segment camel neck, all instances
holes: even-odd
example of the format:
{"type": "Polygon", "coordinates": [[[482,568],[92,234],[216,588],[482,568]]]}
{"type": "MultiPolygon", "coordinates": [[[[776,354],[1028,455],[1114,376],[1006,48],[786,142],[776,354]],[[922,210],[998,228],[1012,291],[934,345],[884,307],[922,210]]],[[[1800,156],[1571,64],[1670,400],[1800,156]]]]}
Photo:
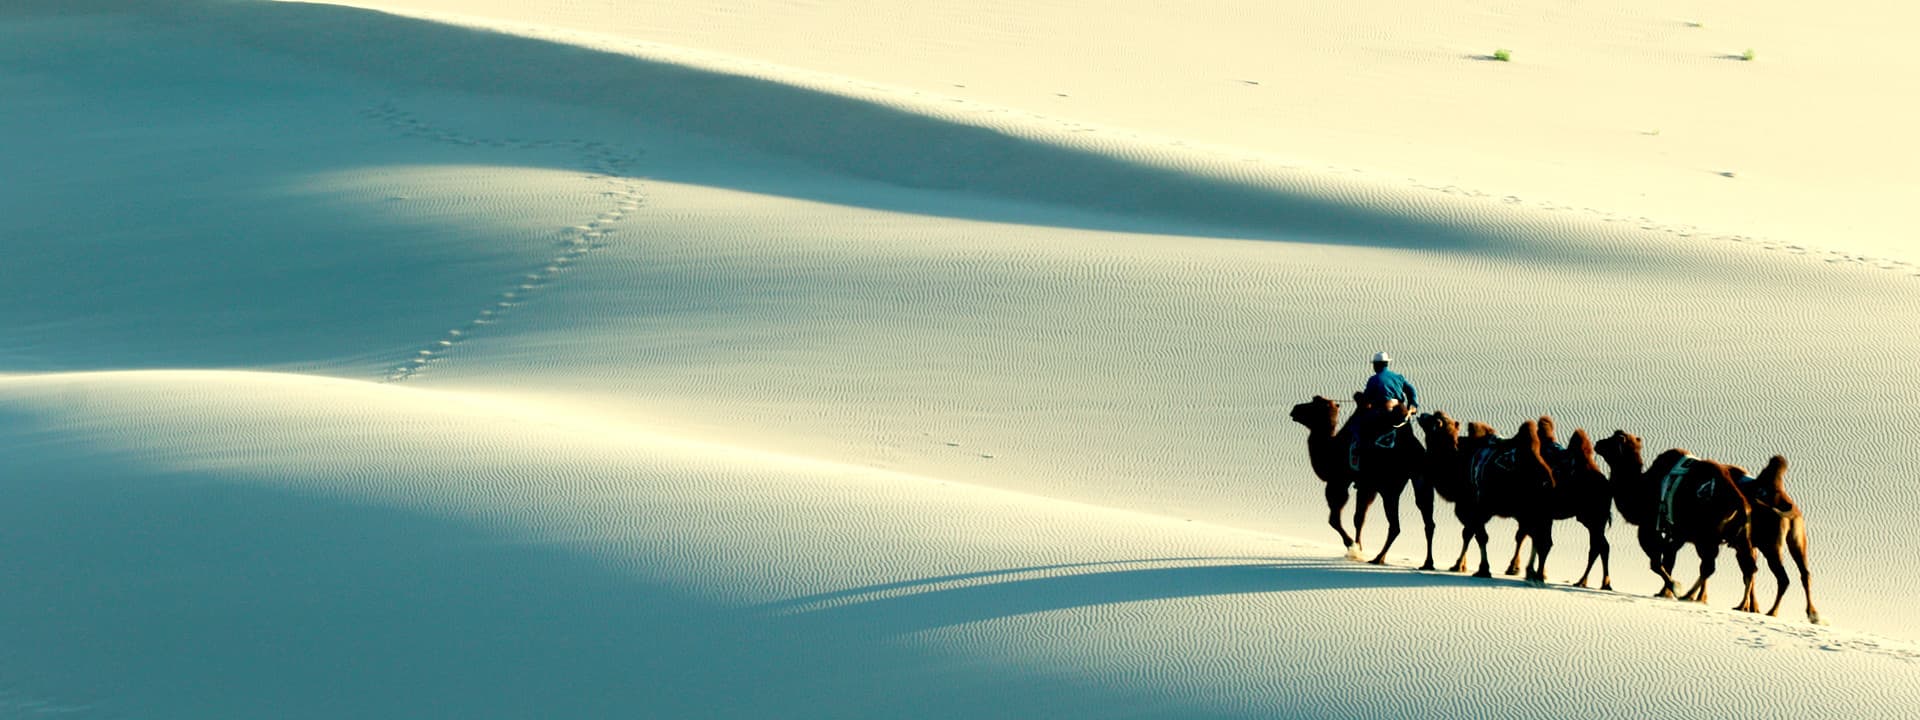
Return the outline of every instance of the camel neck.
{"type": "Polygon", "coordinates": [[[1623,518],[1635,524],[1642,524],[1644,520],[1645,499],[1639,491],[1644,476],[1645,466],[1643,459],[1636,453],[1617,462],[1609,457],[1610,481],[1616,500],[1616,504],[1623,518]]]}

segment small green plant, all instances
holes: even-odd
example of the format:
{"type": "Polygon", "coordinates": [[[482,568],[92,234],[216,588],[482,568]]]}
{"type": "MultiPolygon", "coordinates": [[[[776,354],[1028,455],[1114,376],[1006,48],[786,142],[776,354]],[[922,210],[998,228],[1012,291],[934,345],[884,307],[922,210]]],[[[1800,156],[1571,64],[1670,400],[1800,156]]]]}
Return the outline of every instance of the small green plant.
{"type": "Polygon", "coordinates": [[[1739,58],[1743,61],[1752,62],[1755,58],[1755,49],[1749,48],[1739,55],[1739,58]]]}
{"type": "Polygon", "coordinates": [[[1501,62],[1511,62],[1511,51],[1503,48],[1504,49],[1496,49],[1492,55],[1492,59],[1501,62]]]}

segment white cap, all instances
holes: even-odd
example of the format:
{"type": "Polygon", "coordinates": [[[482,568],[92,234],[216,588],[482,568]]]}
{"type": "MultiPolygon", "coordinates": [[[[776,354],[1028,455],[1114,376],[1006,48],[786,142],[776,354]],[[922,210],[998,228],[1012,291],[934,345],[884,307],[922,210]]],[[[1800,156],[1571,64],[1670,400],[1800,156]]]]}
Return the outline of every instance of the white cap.
{"type": "Polygon", "coordinates": [[[1391,362],[1391,358],[1386,352],[1382,351],[1383,352],[1378,352],[1373,356],[1372,361],[1378,363],[1386,363],[1391,362]]]}

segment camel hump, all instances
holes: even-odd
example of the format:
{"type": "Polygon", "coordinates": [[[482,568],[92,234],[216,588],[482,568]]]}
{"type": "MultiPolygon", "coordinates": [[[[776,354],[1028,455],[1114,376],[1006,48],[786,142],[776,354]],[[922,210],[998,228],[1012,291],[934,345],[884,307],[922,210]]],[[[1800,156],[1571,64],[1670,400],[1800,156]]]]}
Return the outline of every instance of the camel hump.
{"type": "Polygon", "coordinates": [[[1676,448],[1664,451],[1655,457],[1653,461],[1648,464],[1646,475],[1650,478],[1657,478],[1662,477],[1670,473],[1684,460],[1692,457],[1691,453],[1683,449],[1676,448]]]}
{"type": "Polygon", "coordinates": [[[1537,420],[1537,430],[1543,444],[1552,444],[1556,442],[1555,431],[1555,426],[1551,416],[1543,415],[1537,420]]]}
{"type": "Polygon", "coordinates": [[[1594,444],[1587,432],[1582,428],[1577,428],[1573,433],[1569,441],[1568,448],[1580,456],[1590,460],[1594,458],[1594,444]]]}
{"type": "Polygon", "coordinates": [[[1781,512],[1790,512],[1795,510],[1795,504],[1784,488],[1784,477],[1788,463],[1784,456],[1776,455],[1770,458],[1766,466],[1758,477],[1756,482],[1767,494],[1771,495],[1772,505],[1781,512]]]}

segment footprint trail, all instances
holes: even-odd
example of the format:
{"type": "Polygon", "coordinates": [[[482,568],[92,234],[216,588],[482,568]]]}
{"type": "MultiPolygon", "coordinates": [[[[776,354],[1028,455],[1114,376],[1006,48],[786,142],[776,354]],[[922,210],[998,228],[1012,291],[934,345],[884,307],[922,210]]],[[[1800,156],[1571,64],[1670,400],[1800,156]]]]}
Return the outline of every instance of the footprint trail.
{"type": "Polygon", "coordinates": [[[604,142],[578,139],[554,140],[514,138],[481,138],[427,123],[391,101],[363,110],[362,116],[386,126],[402,136],[467,147],[537,150],[559,148],[574,151],[586,178],[603,184],[608,207],[593,217],[557,230],[554,254],[541,265],[522,274],[465,323],[450,329],[385,370],[382,382],[394,383],[406,381],[426,372],[485,327],[502,321],[516,308],[558,280],[576,264],[607,245],[619,222],[646,205],[643,183],[630,175],[645,151],[622,150],[604,142]]]}

